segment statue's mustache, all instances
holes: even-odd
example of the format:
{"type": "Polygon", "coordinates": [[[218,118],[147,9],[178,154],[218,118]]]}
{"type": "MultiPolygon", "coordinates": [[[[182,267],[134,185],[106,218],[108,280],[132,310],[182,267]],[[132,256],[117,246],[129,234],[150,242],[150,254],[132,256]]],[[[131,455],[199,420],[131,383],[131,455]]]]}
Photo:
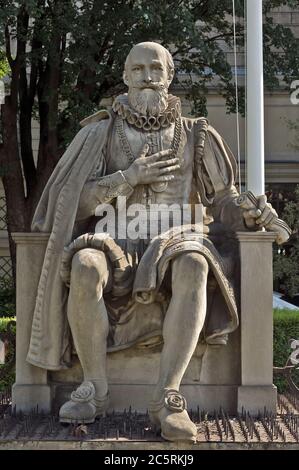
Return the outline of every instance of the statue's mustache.
{"type": "Polygon", "coordinates": [[[137,82],[136,84],[133,88],[141,90],[146,89],[152,89],[156,91],[159,90],[163,90],[165,89],[165,85],[163,83],[159,82],[147,82],[143,81],[141,82],[137,82]]]}

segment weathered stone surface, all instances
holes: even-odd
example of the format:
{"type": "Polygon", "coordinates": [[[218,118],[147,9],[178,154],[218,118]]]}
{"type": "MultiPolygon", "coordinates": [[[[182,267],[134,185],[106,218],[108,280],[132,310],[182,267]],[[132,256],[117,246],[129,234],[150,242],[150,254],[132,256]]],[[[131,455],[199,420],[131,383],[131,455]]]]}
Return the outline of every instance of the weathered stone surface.
{"type": "Polygon", "coordinates": [[[17,410],[29,411],[37,405],[46,412],[50,411],[51,407],[51,390],[47,382],[47,371],[33,366],[26,361],[30,338],[33,314],[36,298],[37,287],[42,267],[42,263],[48,238],[47,234],[17,233],[12,236],[17,246],[17,296],[16,300],[17,316],[16,355],[16,380],[12,392],[12,402],[17,410]]]}
{"type": "Polygon", "coordinates": [[[197,443],[197,444],[162,442],[127,442],[113,441],[109,442],[105,441],[73,441],[69,442],[65,441],[48,441],[17,440],[8,442],[0,442],[0,450],[84,450],[121,451],[138,451],[142,450],[149,451],[159,450],[170,451],[181,450],[179,451],[210,450],[295,450],[299,451],[299,444],[295,443],[270,443],[266,442],[260,443],[197,443]]]}
{"type": "Polygon", "coordinates": [[[15,407],[17,412],[21,411],[25,413],[29,413],[35,410],[39,410],[40,412],[49,413],[52,411],[52,389],[50,385],[46,384],[22,384],[14,383],[12,390],[12,406],[15,407]]]}
{"type": "Polygon", "coordinates": [[[276,387],[273,385],[253,385],[249,386],[243,385],[238,388],[238,412],[241,413],[242,411],[249,412],[253,416],[257,416],[263,413],[265,409],[270,412],[276,413],[277,391],[276,387]]]}

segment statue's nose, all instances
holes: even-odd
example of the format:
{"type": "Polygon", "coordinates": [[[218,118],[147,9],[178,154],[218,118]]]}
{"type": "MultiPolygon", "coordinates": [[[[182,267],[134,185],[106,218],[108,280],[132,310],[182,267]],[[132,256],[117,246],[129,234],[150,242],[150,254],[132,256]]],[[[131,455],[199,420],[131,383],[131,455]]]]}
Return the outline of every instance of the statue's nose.
{"type": "Polygon", "coordinates": [[[144,82],[147,84],[153,83],[151,82],[153,81],[151,76],[150,71],[146,71],[145,69],[144,74],[144,82]]]}

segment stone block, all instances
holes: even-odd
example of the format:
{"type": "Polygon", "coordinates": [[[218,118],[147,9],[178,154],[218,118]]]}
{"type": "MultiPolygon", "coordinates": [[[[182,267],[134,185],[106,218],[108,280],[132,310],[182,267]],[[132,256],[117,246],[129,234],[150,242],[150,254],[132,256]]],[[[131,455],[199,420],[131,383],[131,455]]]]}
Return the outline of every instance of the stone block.
{"type": "Polygon", "coordinates": [[[265,409],[269,412],[276,413],[277,394],[277,390],[276,386],[272,385],[266,386],[257,385],[255,386],[240,386],[238,389],[238,412],[241,414],[242,410],[248,412],[253,416],[257,416],[259,413],[263,413],[265,409]]]}
{"type": "Polygon", "coordinates": [[[272,273],[272,243],[275,238],[274,234],[270,232],[239,232],[237,235],[240,242],[241,268],[241,321],[240,325],[241,341],[241,385],[271,385],[273,381],[273,315],[272,298],[273,290],[272,286],[273,282],[272,273]]]}
{"type": "Polygon", "coordinates": [[[43,411],[44,413],[48,413],[52,411],[52,391],[50,386],[46,385],[22,384],[14,384],[12,390],[12,406],[16,408],[16,412],[21,411],[24,413],[30,413],[34,409],[38,408],[39,412],[43,411]]]}

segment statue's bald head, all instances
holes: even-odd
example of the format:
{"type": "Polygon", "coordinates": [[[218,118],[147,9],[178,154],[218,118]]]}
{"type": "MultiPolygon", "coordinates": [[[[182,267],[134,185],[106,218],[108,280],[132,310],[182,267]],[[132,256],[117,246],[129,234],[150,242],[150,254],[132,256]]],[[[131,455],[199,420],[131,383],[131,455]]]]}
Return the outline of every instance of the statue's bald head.
{"type": "Polygon", "coordinates": [[[168,96],[168,89],[174,74],[174,67],[173,60],[170,53],[164,47],[157,43],[151,42],[144,42],[136,45],[132,48],[127,57],[123,76],[124,82],[128,87],[128,98],[130,106],[136,111],[141,114],[156,115],[163,112],[167,108],[168,96]]]}
{"type": "Polygon", "coordinates": [[[131,63],[135,60],[136,56],[141,56],[151,52],[161,59],[165,64],[167,68],[169,78],[169,82],[171,82],[174,74],[174,64],[173,59],[169,51],[164,47],[160,44],[155,42],[142,42],[133,46],[128,55],[125,62],[124,73],[125,75],[128,71],[129,67],[131,63]]]}

